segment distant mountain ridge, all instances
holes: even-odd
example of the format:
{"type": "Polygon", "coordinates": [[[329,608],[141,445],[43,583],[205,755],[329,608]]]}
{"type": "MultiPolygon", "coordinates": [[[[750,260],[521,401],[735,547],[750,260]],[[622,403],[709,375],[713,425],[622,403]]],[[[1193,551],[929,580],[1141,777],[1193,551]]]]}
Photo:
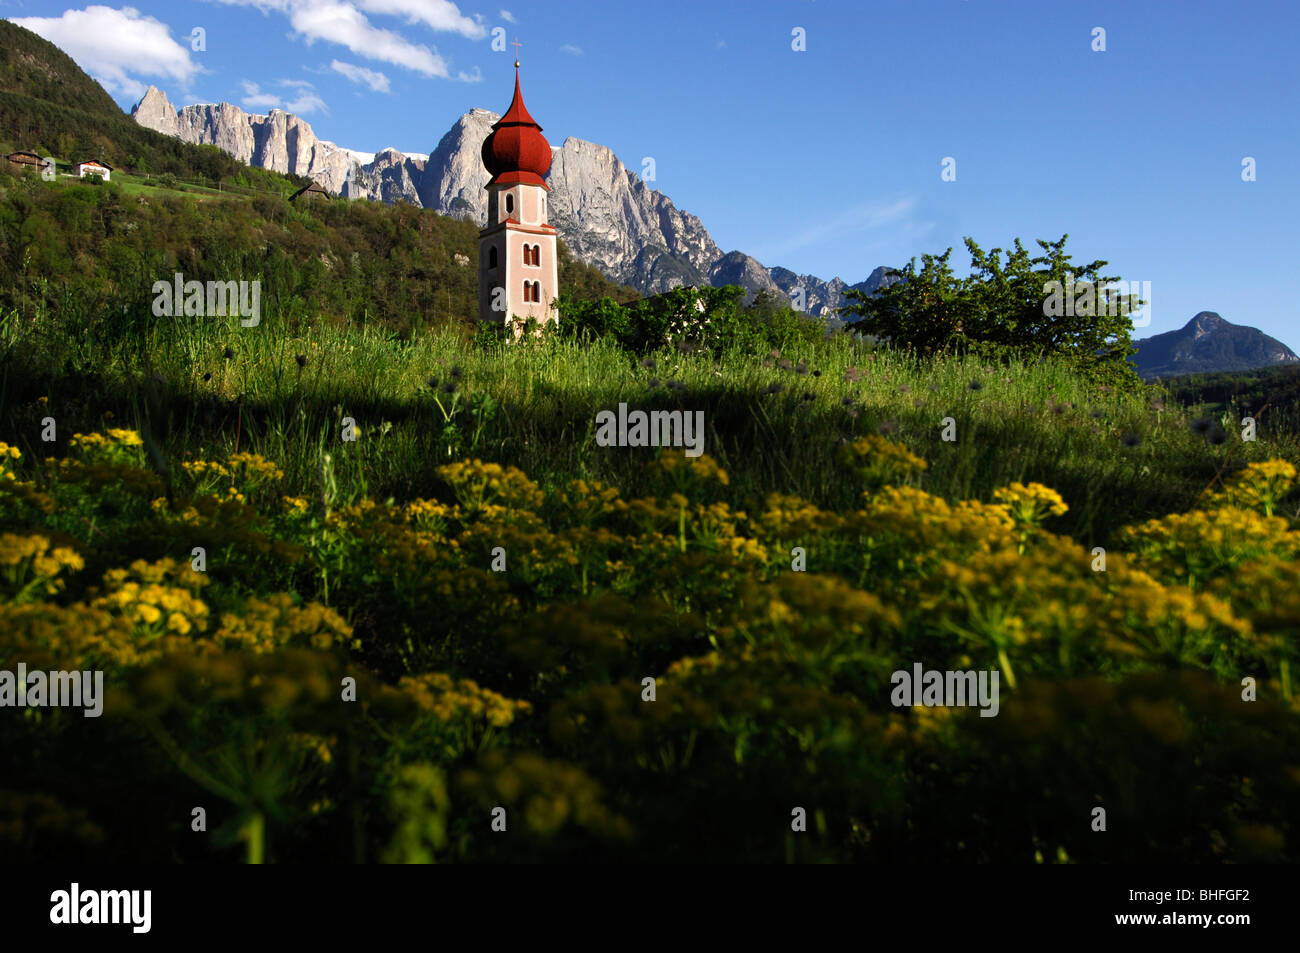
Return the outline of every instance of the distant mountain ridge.
{"type": "Polygon", "coordinates": [[[1215,312],[1203,311],[1194,316],[1183,328],[1163,333],[1135,342],[1139,351],[1130,358],[1141,376],[1148,379],[1195,373],[1248,370],[1284,364],[1300,363],[1300,358],[1283,343],[1256,329],[1230,323],[1215,312]]]}
{"type": "MultiPolygon", "coordinates": [[[[650,296],[683,285],[740,285],[750,299],[764,291],[789,302],[802,287],[805,312],[831,318],[849,287],[871,291],[890,280],[889,269],[878,268],[856,285],[766,266],[737,250],[723,254],[698,217],[677,208],[665,194],[651,189],[606,146],[571,137],[553,149],[553,164],[547,178],[551,191],[548,203],[552,223],[576,256],[615,280],[650,296]]],[[[364,163],[359,153],[317,138],[307,121],[278,109],[258,116],[227,103],[191,105],[178,110],[152,85],[130,113],[139,124],[195,144],[214,145],[249,165],[311,177],[328,190],[345,197],[404,202],[485,224],[487,214],[485,185],[490,178],[480,159],[481,145],[500,115],[477,107],[459,117],[426,159],[386,148],[364,163]]]]}

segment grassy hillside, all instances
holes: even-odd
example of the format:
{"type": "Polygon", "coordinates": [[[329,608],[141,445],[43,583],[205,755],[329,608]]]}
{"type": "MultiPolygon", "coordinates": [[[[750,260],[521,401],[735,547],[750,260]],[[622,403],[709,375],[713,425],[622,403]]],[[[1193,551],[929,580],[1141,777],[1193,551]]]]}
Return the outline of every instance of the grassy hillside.
{"type": "MultiPolygon", "coordinates": [[[[15,177],[0,170],[0,308],[12,308],[25,317],[50,307],[81,314],[92,342],[113,342],[150,322],[154,281],[170,281],[176,272],[197,280],[259,280],[263,307],[289,321],[368,321],[406,332],[415,327],[443,323],[473,324],[477,315],[477,228],[472,224],[411,207],[328,198],[290,204],[280,195],[241,191],[225,193],[195,185],[165,188],[166,178],[122,176],[98,187],[62,178],[48,184],[29,172],[15,177]]],[[[562,285],[575,295],[629,299],[636,293],[616,285],[562,249],[559,268],[562,285]]]]}
{"type": "Polygon", "coordinates": [[[708,452],[729,470],[738,500],[757,500],[772,492],[795,493],[830,509],[853,506],[861,490],[836,464],[842,443],[873,433],[891,434],[927,458],[926,489],[948,500],[989,499],[996,488],[1016,481],[1045,483],[1064,494],[1071,511],[1052,525],[1090,544],[1108,544],[1118,526],[1188,506],[1248,462],[1280,456],[1300,460],[1300,434],[1262,422],[1255,444],[1196,428],[1198,410],[1183,411],[1154,390],[1129,393],[1091,389],[1052,362],[994,368],[969,357],[920,362],[838,338],[769,356],[668,350],[642,357],[606,344],[547,343],[540,347],[475,346],[456,326],[404,334],[372,324],[301,320],[271,311],[258,328],[243,328],[233,319],[154,318],[123,326],[109,313],[85,326],[77,314],[8,320],[5,425],[27,453],[48,452],[34,436],[41,395],[61,401],[73,430],[93,429],[109,411],[122,425],[151,429],[168,453],[182,453],[194,444],[227,451],[254,449],[282,463],[289,492],[308,492],[343,414],[384,435],[350,450],[340,492],[409,499],[434,491],[433,463],[470,455],[522,468],[550,487],[578,478],[603,480],[637,493],[644,489],[640,454],[600,449],[593,444],[595,414],[622,401],[636,407],[702,409],[709,423],[708,452]],[[943,441],[941,420],[952,416],[958,440],[943,441]]]}

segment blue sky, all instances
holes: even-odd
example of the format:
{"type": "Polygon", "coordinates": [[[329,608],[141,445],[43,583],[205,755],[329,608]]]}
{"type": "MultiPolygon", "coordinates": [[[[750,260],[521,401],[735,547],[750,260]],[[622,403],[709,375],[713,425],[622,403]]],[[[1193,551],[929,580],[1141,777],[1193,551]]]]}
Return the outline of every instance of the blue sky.
{"type": "Polygon", "coordinates": [[[1068,233],[1076,262],[1106,258],[1110,274],[1151,283],[1151,322],[1136,337],[1180,327],[1199,310],[1213,310],[1300,348],[1300,310],[1294,291],[1300,200],[1300,76],[1292,46],[1300,36],[1300,4],[1290,0],[1119,0],[877,0],[854,3],[823,0],[514,2],[489,6],[433,0],[132,0],[131,6],[0,0],[0,16],[18,20],[60,44],[128,110],[150,82],[177,103],[230,101],[258,113],[277,105],[308,118],[320,137],[366,153],[386,147],[427,154],[460,114],[477,105],[502,112],[511,98],[513,50],[492,50],[495,27],[520,40],[526,102],[554,146],[571,136],[606,144],[635,172],[653,156],[656,187],[702,220],[720,246],[801,272],[859,282],[875,267],[955,246],[953,262],[966,272],[965,234],[987,248],[1068,233]],[[943,158],[956,159],[956,181],[940,181],[943,158]],[[1245,157],[1256,162],[1256,181],[1241,180],[1245,157]],[[204,51],[192,50],[193,28],[206,30],[204,51]],[[1097,27],[1105,29],[1105,52],[1093,51],[1097,27]],[[794,50],[796,27],[804,31],[806,50],[794,50]]]}

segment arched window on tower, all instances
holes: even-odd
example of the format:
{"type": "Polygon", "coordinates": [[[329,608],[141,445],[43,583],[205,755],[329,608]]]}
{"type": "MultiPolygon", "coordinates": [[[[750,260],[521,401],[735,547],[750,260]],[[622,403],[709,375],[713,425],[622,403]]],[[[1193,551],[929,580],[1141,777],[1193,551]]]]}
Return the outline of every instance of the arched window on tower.
{"type": "Polygon", "coordinates": [[[489,269],[496,269],[498,266],[498,254],[496,246],[492,246],[489,250],[488,259],[488,265],[489,269]]]}
{"type": "Polygon", "coordinates": [[[507,193],[505,199],[505,208],[507,215],[512,214],[514,210],[514,197],[512,193],[507,193]]]}

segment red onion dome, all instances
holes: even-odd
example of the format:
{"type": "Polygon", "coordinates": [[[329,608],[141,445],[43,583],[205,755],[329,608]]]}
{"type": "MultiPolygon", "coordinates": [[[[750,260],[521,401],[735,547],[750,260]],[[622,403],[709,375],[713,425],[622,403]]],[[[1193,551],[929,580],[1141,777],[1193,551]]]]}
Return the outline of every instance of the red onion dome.
{"type": "Polygon", "coordinates": [[[492,177],[488,185],[522,183],[546,186],[543,178],[552,165],[552,153],[550,145],[541,133],[541,128],[524,107],[517,71],[514,97],[508,109],[482,144],[481,156],[485,167],[492,177]]]}

